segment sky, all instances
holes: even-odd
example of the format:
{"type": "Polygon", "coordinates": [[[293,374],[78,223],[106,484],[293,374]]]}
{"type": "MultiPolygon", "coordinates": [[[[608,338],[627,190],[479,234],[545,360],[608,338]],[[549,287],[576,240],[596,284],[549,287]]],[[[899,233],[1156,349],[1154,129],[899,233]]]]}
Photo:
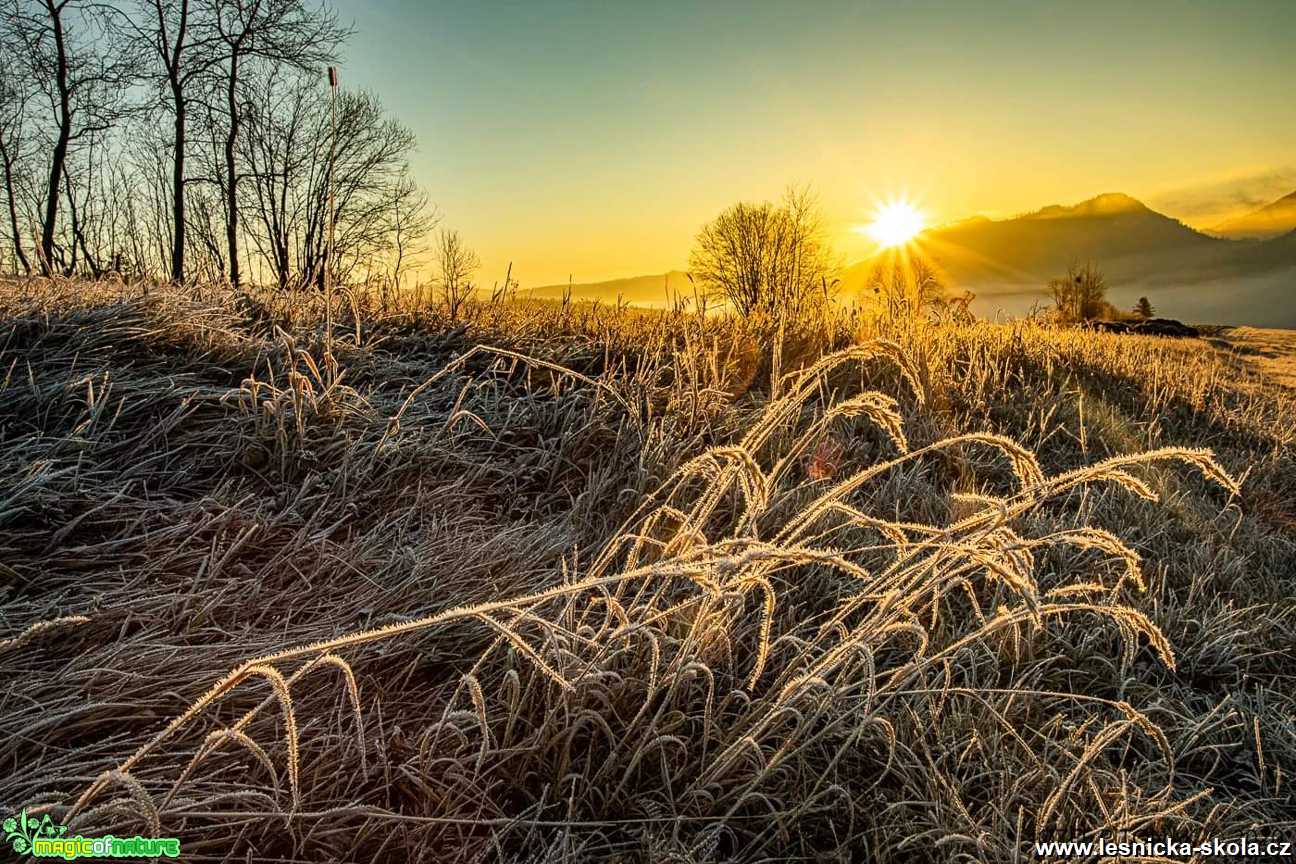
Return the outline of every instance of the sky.
{"type": "Polygon", "coordinates": [[[372,90],[419,138],[414,168],[442,216],[481,255],[483,284],[502,279],[509,261],[522,286],[599,280],[682,269],[700,226],[733,202],[775,199],[789,186],[807,186],[818,196],[833,245],[849,260],[867,255],[869,239],[854,230],[882,201],[907,197],[937,223],[979,214],[1002,217],[1119,190],[1201,228],[1296,190],[1295,3],[1291,0],[1052,2],[671,2],[426,2],[422,0],[342,0],[339,12],[357,28],[342,63],[343,86],[372,90]]]}

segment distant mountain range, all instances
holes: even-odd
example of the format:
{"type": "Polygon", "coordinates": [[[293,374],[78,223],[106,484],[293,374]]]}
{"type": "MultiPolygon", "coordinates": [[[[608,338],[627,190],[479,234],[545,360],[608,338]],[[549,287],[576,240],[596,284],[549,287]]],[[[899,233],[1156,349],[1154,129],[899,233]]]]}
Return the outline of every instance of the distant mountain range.
{"type": "MultiPolygon", "coordinates": [[[[1007,220],[973,219],[924,232],[921,247],[943,272],[951,287],[969,289],[981,297],[974,307],[980,314],[1019,314],[1044,298],[1046,281],[1065,272],[1069,263],[1094,263],[1106,274],[1111,302],[1127,309],[1141,296],[1148,296],[1160,313],[1203,323],[1232,323],[1296,328],[1296,231],[1289,230],[1262,240],[1229,239],[1210,235],[1153,210],[1130,196],[1109,192],[1071,206],[1051,206],[1007,220]]],[[[848,292],[869,266],[865,261],[842,274],[843,289],[848,292]]]]}
{"type": "MultiPolygon", "coordinates": [[[[1047,299],[1047,280],[1064,273],[1070,263],[1095,263],[1105,273],[1112,303],[1127,308],[1141,296],[1149,296],[1158,313],[1196,322],[1296,328],[1296,192],[1207,233],[1153,210],[1127,194],[1106,193],[1071,206],[1055,205],[1001,221],[978,217],[930,229],[921,234],[915,251],[926,256],[942,273],[951,288],[977,294],[973,309],[982,315],[1021,314],[1047,299]]],[[[694,289],[681,271],[666,274],[571,286],[573,297],[614,299],[619,293],[626,302],[661,306],[672,291],[689,297],[694,289]]],[[[840,274],[839,295],[849,298],[865,287],[874,262],[866,260],[845,268],[840,274]]],[[[567,285],[534,289],[535,296],[561,296],[567,285]]]]}
{"type": "Polygon", "coordinates": [[[1267,239],[1279,236],[1296,230],[1296,190],[1290,194],[1250,213],[1224,222],[1212,229],[1212,233],[1224,237],[1239,239],[1267,239]]]}
{"type": "Polygon", "coordinates": [[[546,285],[523,290],[521,294],[537,299],[560,299],[569,294],[575,300],[600,300],[604,302],[622,302],[640,306],[666,306],[675,296],[692,297],[694,285],[684,271],[673,270],[663,274],[631,277],[588,283],[546,285]]]}
{"type": "MultiPolygon", "coordinates": [[[[1093,262],[1103,269],[1112,285],[1134,282],[1147,285],[1197,283],[1235,276],[1246,276],[1296,264],[1294,238],[1287,233],[1263,242],[1224,239],[1206,234],[1153,210],[1130,196],[1110,192],[1068,207],[1056,205],[1010,219],[995,221],[980,217],[930,230],[923,234],[923,249],[942,269],[953,284],[986,289],[1041,286],[1049,279],[1064,272],[1070,262],[1093,262]]],[[[867,269],[868,261],[847,270],[867,269]]]]}

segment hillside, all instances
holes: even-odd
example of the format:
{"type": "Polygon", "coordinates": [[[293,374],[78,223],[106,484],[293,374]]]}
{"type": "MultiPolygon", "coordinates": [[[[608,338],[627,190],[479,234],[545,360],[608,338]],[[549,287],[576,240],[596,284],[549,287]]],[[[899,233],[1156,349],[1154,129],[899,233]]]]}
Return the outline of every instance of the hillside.
{"type": "Polygon", "coordinates": [[[1293,192],[1250,213],[1226,221],[1215,227],[1211,232],[1224,237],[1250,239],[1268,239],[1296,230],[1296,191],[1293,192]]]}
{"type": "MultiPolygon", "coordinates": [[[[1096,262],[1106,274],[1112,301],[1120,308],[1130,308],[1140,296],[1149,295],[1163,314],[1196,322],[1296,328],[1296,230],[1261,241],[1225,239],[1207,234],[1154,210],[1127,194],[1107,193],[1070,206],[1053,205],[1013,218],[998,221],[979,216],[924,231],[916,251],[935,263],[955,291],[970,290],[978,296],[972,309],[990,318],[1001,311],[1020,316],[1047,298],[1047,281],[1065,272],[1070,263],[1096,262]]],[[[573,299],[627,302],[646,307],[663,307],[671,293],[690,298],[694,288],[681,270],[667,273],[571,285],[573,299]]],[[[842,269],[838,291],[843,298],[855,297],[866,287],[874,262],[868,259],[842,269]]],[[[539,299],[560,299],[568,292],[568,285],[549,285],[523,292],[539,299]]]]}
{"type": "MultiPolygon", "coordinates": [[[[969,289],[979,296],[973,310],[989,315],[1000,309],[1019,315],[1046,298],[1047,281],[1065,272],[1069,264],[1095,262],[1106,274],[1110,298],[1118,307],[1129,308],[1141,295],[1149,295],[1162,313],[1192,321],[1296,328],[1296,233],[1261,242],[1223,239],[1208,235],[1151,209],[1129,195],[1104,194],[1072,206],[1051,206],[1007,220],[971,219],[923,232],[917,251],[935,263],[955,289],[969,289]]],[[[863,286],[873,265],[867,260],[845,270],[842,284],[847,295],[863,286]]]]}
{"type": "Polygon", "coordinates": [[[776,360],[763,333],[731,318],[538,303],[470,304],[456,313],[357,290],[328,315],[319,296],[62,281],[0,284],[0,587],[0,753],[0,806],[52,817],[80,833],[177,835],[186,860],[659,862],[1033,860],[1035,840],[1162,835],[1196,843],[1290,824],[1295,771],[1296,403],[1207,344],[1041,326],[885,320],[866,333],[847,316],[789,336],[776,360]]]}
{"type": "Polygon", "coordinates": [[[924,246],[955,282],[973,287],[986,284],[1039,284],[1063,271],[1069,261],[1100,261],[1114,281],[1182,271],[1186,261],[1198,261],[1224,250],[1227,245],[1151,209],[1131,197],[1118,194],[1104,194],[1070,207],[1052,206],[1011,219],[965,222],[927,232],[924,246]]]}
{"type": "Polygon", "coordinates": [[[521,290],[518,294],[536,299],[561,299],[569,294],[575,300],[598,300],[604,303],[614,303],[618,301],[644,307],[659,308],[669,305],[678,297],[690,299],[693,295],[693,285],[685,272],[672,270],[666,273],[615,279],[597,282],[545,285],[521,290]]]}
{"type": "Polygon", "coordinates": [[[1293,398],[1296,398],[1296,330],[1282,330],[1247,327],[1229,327],[1222,330],[1210,340],[1240,362],[1256,368],[1274,382],[1293,390],[1293,398]]]}

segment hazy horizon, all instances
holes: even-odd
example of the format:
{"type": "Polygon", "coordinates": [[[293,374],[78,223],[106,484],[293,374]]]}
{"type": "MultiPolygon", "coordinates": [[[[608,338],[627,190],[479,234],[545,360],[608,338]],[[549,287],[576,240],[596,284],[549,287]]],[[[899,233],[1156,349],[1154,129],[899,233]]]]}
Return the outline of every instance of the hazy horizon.
{"type": "Polygon", "coordinates": [[[352,13],[357,32],[342,66],[343,84],[374,91],[420,138],[414,166],[447,224],[460,230],[482,257],[482,282],[500,279],[509,261],[523,285],[598,281],[681,268],[699,226],[733,201],[775,198],[788,185],[806,185],[818,192],[834,245],[849,260],[867,255],[871,242],[853,231],[879,200],[906,196],[938,223],[980,214],[998,218],[1120,191],[1203,230],[1296,189],[1296,114],[1288,106],[1293,65],[1286,37],[1296,30],[1296,3],[1005,4],[979,9],[920,3],[904,5],[669,4],[649,10],[575,3],[427,5],[404,0],[367,0],[352,13]]]}

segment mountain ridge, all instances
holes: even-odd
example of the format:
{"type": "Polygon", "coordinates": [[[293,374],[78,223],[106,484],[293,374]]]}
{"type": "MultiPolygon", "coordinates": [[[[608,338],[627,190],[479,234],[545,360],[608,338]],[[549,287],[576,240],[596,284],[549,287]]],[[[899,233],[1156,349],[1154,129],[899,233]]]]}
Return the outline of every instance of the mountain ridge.
{"type": "MultiPolygon", "coordinates": [[[[1112,302],[1124,309],[1146,294],[1163,313],[1193,321],[1296,327],[1296,229],[1261,240],[1221,238],[1188,225],[1122,192],[1106,192],[1070,205],[1054,204],[1002,220],[976,216],[924,230],[913,249],[931,261],[953,291],[970,290],[980,298],[973,304],[978,314],[1023,314],[1047,296],[1047,280],[1065,273],[1071,263],[1093,263],[1105,273],[1112,302]]],[[[672,295],[689,297],[695,289],[684,271],[570,285],[571,296],[661,307],[669,304],[672,295]]],[[[839,270],[838,296],[856,296],[867,287],[876,260],[868,257],[839,270]]],[[[567,284],[530,288],[529,296],[557,300],[568,292],[567,284]]]]}
{"type": "Polygon", "coordinates": [[[535,299],[562,299],[568,295],[576,299],[614,301],[618,300],[640,306],[663,306],[669,304],[674,296],[693,296],[693,283],[686,272],[681,270],[670,270],[665,273],[623,277],[600,281],[579,283],[558,283],[519,289],[522,295],[535,299]]]}
{"type": "Polygon", "coordinates": [[[1240,239],[1271,239],[1296,230],[1296,190],[1282,197],[1246,214],[1226,220],[1212,229],[1212,233],[1224,237],[1240,239]]]}
{"type": "MultiPolygon", "coordinates": [[[[1222,321],[1296,328],[1296,231],[1262,240],[1222,238],[1192,227],[1123,193],[1105,193],[1071,205],[1053,205],[1010,219],[958,223],[924,232],[917,244],[955,290],[969,289],[982,299],[974,306],[981,315],[1005,311],[1019,315],[1047,296],[1047,280],[1065,273],[1069,265],[1093,263],[1105,273],[1111,301],[1120,308],[1130,308],[1139,296],[1153,296],[1164,313],[1201,322],[1222,321]]],[[[849,293],[872,268],[866,260],[843,273],[843,289],[849,293]]]]}

